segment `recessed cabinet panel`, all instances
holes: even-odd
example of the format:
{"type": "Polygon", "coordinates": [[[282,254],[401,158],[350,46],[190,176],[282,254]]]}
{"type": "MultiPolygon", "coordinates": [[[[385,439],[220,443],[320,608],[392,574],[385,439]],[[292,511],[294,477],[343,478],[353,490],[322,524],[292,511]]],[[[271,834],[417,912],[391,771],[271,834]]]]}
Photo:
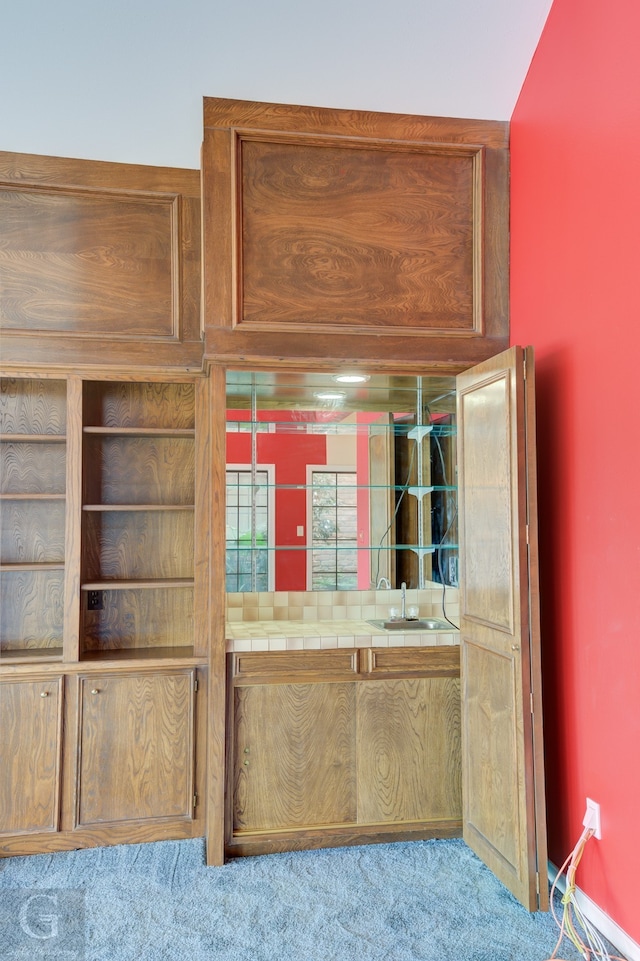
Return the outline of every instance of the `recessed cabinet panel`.
{"type": "Polygon", "coordinates": [[[193,789],[193,702],[194,672],[189,670],[170,673],[127,675],[97,675],[81,678],[77,820],[79,826],[108,822],[191,817],[193,789]]]}
{"type": "Polygon", "coordinates": [[[355,685],[349,682],[319,684],[284,684],[237,687],[235,691],[235,751],[233,825],[236,832],[270,830],[356,822],[355,719],[355,685]]]}
{"type": "Polygon", "coordinates": [[[60,782],[62,678],[49,676],[41,679],[5,680],[0,685],[0,820],[0,834],[43,832],[56,831],[58,824],[60,782]]]}
{"type": "Polygon", "coordinates": [[[516,658],[472,643],[466,643],[463,648],[464,694],[468,727],[474,731],[476,745],[483,745],[483,750],[465,754],[466,782],[474,786],[474,791],[468,793],[465,827],[493,850],[506,866],[519,877],[522,855],[517,846],[521,836],[520,813],[519,759],[517,753],[518,733],[515,719],[522,714],[522,705],[515,702],[517,687],[515,679],[516,658]],[[496,776],[496,772],[511,772],[511,779],[496,776]]]}
{"type": "Polygon", "coordinates": [[[512,463],[511,424],[509,414],[510,395],[509,378],[501,374],[460,397],[462,419],[469,428],[461,435],[462,457],[467,473],[475,480],[467,493],[463,517],[465,544],[465,575],[462,585],[465,616],[510,633],[514,631],[513,575],[515,562],[512,554],[512,463]]]}
{"type": "Polygon", "coordinates": [[[357,712],[358,716],[358,822],[364,823],[460,819],[462,810],[460,736],[460,687],[458,678],[410,679],[368,681],[358,684],[357,712]]]}
{"type": "Polygon", "coordinates": [[[241,264],[243,296],[239,326],[308,327],[335,325],[345,328],[418,328],[474,330],[474,223],[480,198],[474,196],[475,164],[481,162],[479,151],[452,146],[439,148],[389,144],[338,146],[320,138],[312,142],[290,135],[285,143],[242,138],[238,145],[242,206],[241,264]]]}
{"type": "Polygon", "coordinates": [[[172,309],[172,262],[174,198],[138,198],[105,192],[102,196],[68,189],[5,188],[0,191],[3,228],[3,268],[12,297],[2,300],[2,325],[7,328],[39,330],[70,330],[77,333],[123,333],[125,317],[135,315],[135,335],[172,335],[174,328],[172,309]]]}
{"type": "Polygon", "coordinates": [[[200,337],[200,171],[0,152],[0,221],[2,225],[0,311],[4,363],[28,368],[32,364],[48,366],[153,367],[199,367],[202,353],[200,337]]]}

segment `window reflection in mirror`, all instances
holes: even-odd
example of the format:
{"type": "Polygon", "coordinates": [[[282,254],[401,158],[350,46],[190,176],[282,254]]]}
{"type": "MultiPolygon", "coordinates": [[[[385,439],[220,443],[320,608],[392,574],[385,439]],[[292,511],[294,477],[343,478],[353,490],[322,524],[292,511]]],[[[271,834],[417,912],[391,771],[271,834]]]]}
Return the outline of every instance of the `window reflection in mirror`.
{"type": "Polygon", "coordinates": [[[336,383],[336,376],[322,373],[228,371],[227,376],[227,446],[226,567],[228,592],[268,591],[366,590],[383,587],[423,588],[430,581],[457,587],[457,516],[455,462],[455,378],[371,375],[362,383],[336,383]]]}

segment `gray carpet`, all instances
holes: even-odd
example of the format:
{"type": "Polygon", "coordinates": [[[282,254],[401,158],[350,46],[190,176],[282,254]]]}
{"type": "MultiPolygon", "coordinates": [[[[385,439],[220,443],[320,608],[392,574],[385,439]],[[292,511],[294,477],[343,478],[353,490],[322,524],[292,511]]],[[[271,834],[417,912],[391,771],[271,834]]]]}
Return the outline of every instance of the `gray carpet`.
{"type": "MultiPolygon", "coordinates": [[[[544,961],[552,952],[558,932],[550,915],[527,913],[461,840],[401,843],[293,853],[235,860],[221,868],[206,868],[201,839],[94,849],[0,860],[0,960],[56,958],[65,961],[301,961],[544,961]],[[77,928],[65,935],[65,911],[76,919],[77,928]],[[59,915],[55,937],[50,914],[59,915]]],[[[563,947],[559,957],[580,961],[572,945],[563,947]]]]}

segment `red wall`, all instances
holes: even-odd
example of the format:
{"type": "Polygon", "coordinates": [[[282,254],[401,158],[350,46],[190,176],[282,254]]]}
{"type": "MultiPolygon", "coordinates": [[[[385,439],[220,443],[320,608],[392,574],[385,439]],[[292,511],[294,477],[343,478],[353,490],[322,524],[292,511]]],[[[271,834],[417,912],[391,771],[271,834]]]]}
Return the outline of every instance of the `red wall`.
{"type": "Polygon", "coordinates": [[[577,875],[577,885],[634,940],[640,942],[640,372],[640,4],[637,0],[555,0],[512,118],[511,135],[512,165],[512,343],[534,344],[537,364],[541,588],[548,814],[550,859],[560,865],[579,836],[587,795],[601,804],[603,839],[590,842],[577,875]]]}
{"type": "MultiPolygon", "coordinates": [[[[326,465],[326,436],[319,434],[308,434],[302,431],[294,436],[289,430],[279,431],[272,433],[258,433],[256,437],[257,449],[257,464],[275,464],[275,484],[301,485],[299,490],[288,489],[275,492],[275,542],[280,548],[285,546],[305,547],[307,540],[307,504],[306,489],[308,464],[326,465]],[[298,536],[297,531],[298,525],[304,529],[305,535],[298,536]]],[[[277,550],[275,561],[275,590],[282,591],[306,590],[306,553],[298,551],[277,550]]],[[[227,463],[251,464],[251,434],[242,432],[228,432],[227,437],[227,463]]],[[[295,415],[290,412],[279,411],[276,416],[280,422],[296,420],[295,415]]],[[[250,419],[248,414],[234,412],[234,419],[250,419]]],[[[258,419],[269,420],[273,415],[267,411],[258,419]]]]}

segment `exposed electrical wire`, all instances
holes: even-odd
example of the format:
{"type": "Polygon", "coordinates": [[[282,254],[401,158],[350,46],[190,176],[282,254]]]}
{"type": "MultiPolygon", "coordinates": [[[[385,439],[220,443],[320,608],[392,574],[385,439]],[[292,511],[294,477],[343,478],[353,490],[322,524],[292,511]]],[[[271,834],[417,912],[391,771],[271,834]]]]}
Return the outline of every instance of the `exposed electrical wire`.
{"type": "Polygon", "coordinates": [[[601,935],[585,916],[576,900],[576,892],[575,875],[586,845],[595,832],[592,827],[585,827],[576,845],[559,870],[553,883],[550,894],[550,904],[553,917],[559,929],[559,936],[553,951],[546,961],[565,961],[557,954],[565,937],[569,939],[586,961],[592,961],[597,958],[607,961],[625,961],[625,959],[608,951],[601,935]],[[557,916],[554,905],[554,896],[559,881],[566,869],[566,889],[561,901],[563,908],[561,919],[557,916]]]}

